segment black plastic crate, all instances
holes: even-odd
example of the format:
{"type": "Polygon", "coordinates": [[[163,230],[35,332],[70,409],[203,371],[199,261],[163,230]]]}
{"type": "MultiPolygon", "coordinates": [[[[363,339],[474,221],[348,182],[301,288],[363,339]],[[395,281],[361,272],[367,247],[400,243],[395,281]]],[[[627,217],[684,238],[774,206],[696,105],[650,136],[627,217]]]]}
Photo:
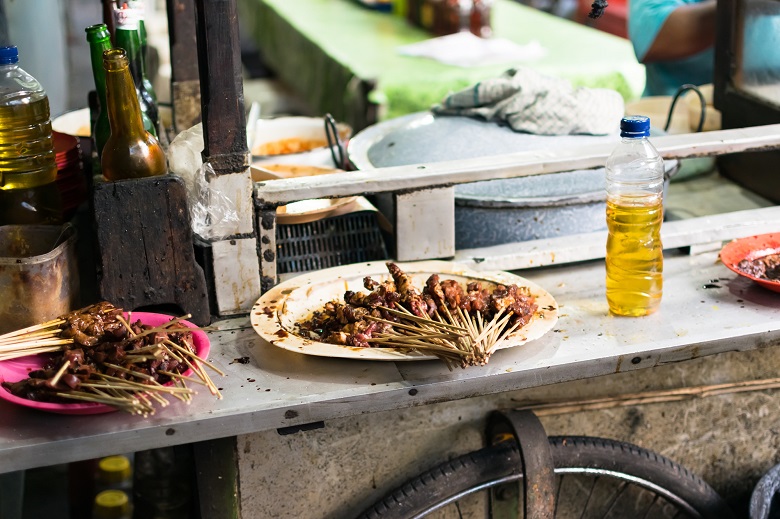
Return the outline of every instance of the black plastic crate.
{"type": "Polygon", "coordinates": [[[307,223],[284,225],[277,225],[277,272],[281,274],[299,272],[305,272],[354,263],[387,259],[388,255],[386,246],[380,230],[377,212],[362,211],[307,223]]]}

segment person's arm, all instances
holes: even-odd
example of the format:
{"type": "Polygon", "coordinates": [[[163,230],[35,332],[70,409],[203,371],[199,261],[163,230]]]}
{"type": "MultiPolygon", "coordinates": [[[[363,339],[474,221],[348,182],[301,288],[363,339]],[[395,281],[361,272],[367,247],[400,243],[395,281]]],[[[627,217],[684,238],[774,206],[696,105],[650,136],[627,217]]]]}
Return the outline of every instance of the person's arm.
{"type": "Polygon", "coordinates": [[[687,57],[702,51],[714,44],[715,35],[716,7],[716,0],[708,0],[700,3],[682,5],[676,8],[667,18],[642,60],[644,62],[675,60],[687,57]]]}

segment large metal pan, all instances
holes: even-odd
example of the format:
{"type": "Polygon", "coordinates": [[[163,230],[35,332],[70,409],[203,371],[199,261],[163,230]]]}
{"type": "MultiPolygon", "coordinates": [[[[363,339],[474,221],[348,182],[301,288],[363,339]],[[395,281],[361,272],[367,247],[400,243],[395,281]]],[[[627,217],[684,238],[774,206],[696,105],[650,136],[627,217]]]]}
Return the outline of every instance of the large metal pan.
{"type": "MultiPolygon", "coordinates": [[[[605,229],[605,187],[604,168],[566,172],[540,176],[497,180],[459,185],[455,188],[455,214],[456,248],[465,249],[601,230],[605,229]]],[[[365,129],[351,139],[348,146],[348,157],[356,168],[363,169],[462,159],[533,150],[553,150],[619,141],[619,135],[599,136],[574,135],[564,136],[547,136],[518,133],[508,128],[466,117],[436,116],[424,111],[380,123],[365,129]]],[[[392,216],[392,201],[385,195],[377,200],[377,205],[382,212],[392,216]]],[[[677,161],[672,160],[665,163],[667,181],[677,170],[677,161]]]]}

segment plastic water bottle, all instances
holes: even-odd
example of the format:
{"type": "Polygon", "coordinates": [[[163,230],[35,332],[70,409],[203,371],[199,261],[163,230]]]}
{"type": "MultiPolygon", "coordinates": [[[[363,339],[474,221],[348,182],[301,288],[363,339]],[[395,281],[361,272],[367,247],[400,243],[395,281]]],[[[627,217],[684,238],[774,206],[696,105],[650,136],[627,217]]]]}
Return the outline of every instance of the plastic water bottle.
{"type": "Polygon", "coordinates": [[[18,52],[16,46],[0,47],[0,225],[11,224],[56,224],[62,222],[62,201],[56,185],[57,171],[51,131],[50,112],[48,98],[40,83],[18,66],[18,52]]]}
{"type": "Polygon", "coordinates": [[[642,316],[654,312],[660,305],[662,293],[663,252],[660,235],[663,212],[664,167],[662,158],[648,139],[650,127],[649,118],[644,116],[632,116],[621,119],[621,141],[606,162],[607,197],[607,209],[606,214],[608,233],[606,253],[606,295],[610,310],[613,314],[625,316],[642,316]]]}

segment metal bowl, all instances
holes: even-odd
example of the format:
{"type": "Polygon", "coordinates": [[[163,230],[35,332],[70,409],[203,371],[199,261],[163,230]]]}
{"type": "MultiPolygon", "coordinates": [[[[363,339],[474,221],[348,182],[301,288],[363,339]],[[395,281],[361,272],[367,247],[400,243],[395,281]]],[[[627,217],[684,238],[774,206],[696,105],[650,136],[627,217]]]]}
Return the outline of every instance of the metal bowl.
{"type": "MultiPolygon", "coordinates": [[[[457,185],[455,189],[455,214],[456,248],[466,249],[601,230],[605,229],[605,174],[603,168],[565,172],[548,175],[496,180],[457,185]]],[[[555,150],[620,141],[619,133],[603,136],[579,135],[555,136],[535,135],[516,132],[509,128],[471,118],[451,116],[435,116],[427,111],[383,122],[365,129],[351,139],[348,146],[348,158],[357,169],[364,169],[472,158],[531,150],[555,150]]],[[[392,217],[392,202],[388,196],[379,196],[376,205],[392,217]]],[[[677,169],[677,161],[665,161],[667,181],[677,169]]]]}

